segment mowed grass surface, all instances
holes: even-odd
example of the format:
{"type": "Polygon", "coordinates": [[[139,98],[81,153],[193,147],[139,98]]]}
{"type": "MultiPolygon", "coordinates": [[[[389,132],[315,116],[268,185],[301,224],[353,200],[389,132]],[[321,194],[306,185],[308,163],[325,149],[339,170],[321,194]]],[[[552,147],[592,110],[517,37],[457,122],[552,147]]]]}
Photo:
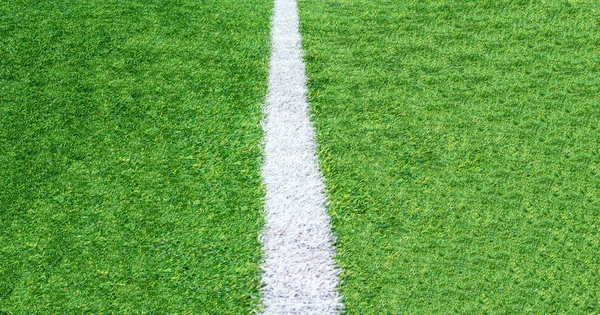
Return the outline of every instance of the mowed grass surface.
{"type": "Polygon", "coordinates": [[[320,158],[330,196],[329,210],[337,238],[337,261],[343,269],[341,290],[349,314],[600,314],[600,98],[600,5],[595,1],[474,1],[302,0],[300,6],[311,103],[318,136],[320,158]]]}
{"type": "Polygon", "coordinates": [[[0,5],[0,314],[249,314],[258,304],[260,249],[257,237],[262,227],[260,174],[261,108],[266,91],[271,3],[267,1],[189,0],[155,1],[1,1],[0,5]]]}

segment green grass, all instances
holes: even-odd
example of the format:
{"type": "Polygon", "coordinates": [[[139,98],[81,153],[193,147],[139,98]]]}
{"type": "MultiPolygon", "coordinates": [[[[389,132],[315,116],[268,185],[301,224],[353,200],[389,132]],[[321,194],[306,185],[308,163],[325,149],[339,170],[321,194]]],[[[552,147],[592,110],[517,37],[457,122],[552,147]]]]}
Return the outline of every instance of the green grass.
{"type": "Polygon", "coordinates": [[[329,209],[337,239],[338,263],[343,268],[341,292],[349,314],[600,314],[600,54],[600,4],[596,1],[481,1],[301,0],[300,7],[311,102],[320,146],[319,152],[331,202],[329,209]]]}
{"type": "Polygon", "coordinates": [[[249,314],[258,304],[260,249],[257,237],[262,227],[260,178],[261,108],[266,90],[271,1],[200,0],[122,1],[13,1],[0,1],[0,314],[249,314]]]}

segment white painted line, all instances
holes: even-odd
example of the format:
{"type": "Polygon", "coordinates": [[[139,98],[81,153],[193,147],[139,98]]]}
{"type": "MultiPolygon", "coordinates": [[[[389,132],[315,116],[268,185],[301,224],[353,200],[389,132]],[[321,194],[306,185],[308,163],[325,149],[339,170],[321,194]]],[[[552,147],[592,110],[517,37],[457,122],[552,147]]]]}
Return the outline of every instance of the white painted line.
{"type": "Polygon", "coordinates": [[[339,269],[335,267],[333,260],[335,254],[332,244],[334,240],[330,230],[330,221],[325,208],[324,180],[317,164],[315,133],[311,123],[306,92],[306,80],[299,29],[299,20],[296,0],[275,0],[271,34],[272,44],[268,92],[265,109],[265,118],[263,122],[265,158],[262,173],[266,191],[265,209],[266,213],[265,230],[261,237],[264,253],[262,301],[265,315],[278,314],[339,314],[343,306],[337,291],[339,269]]]}

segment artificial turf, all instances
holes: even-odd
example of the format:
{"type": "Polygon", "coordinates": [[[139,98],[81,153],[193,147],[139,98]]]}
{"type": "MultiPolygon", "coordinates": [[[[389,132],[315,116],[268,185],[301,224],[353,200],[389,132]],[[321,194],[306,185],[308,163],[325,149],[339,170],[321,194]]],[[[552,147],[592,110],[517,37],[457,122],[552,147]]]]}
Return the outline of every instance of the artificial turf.
{"type": "Polygon", "coordinates": [[[267,1],[224,0],[72,1],[0,1],[0,314],[250,314],[258,305],[260,247],[257,237],[262,227],[262,190],[260,180],[261,107],[266,93],[271,3],[267,1]]]}
{"type": "Polygon", "coordinates": [[[299,1],[311,106],[319,144],[319,154],[331,202],[328,208],[337,239],[337,261],[343,270],[341,292],[349,314],[600,314],[600,66],[600,6],[597,1],[575,0],[518,1],[498,0],[473,1],[305,0],[299,1]]]}

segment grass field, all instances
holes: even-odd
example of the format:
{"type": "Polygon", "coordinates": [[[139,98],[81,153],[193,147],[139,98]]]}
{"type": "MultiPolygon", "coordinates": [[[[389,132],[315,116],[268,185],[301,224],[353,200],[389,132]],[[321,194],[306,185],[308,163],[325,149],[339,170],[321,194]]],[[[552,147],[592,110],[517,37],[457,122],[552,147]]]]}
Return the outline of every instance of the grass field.
{"type": "Polygon", "coordinates": [[[257,237],[262,227],[262,190],[260,182],[261,107],[266,93],[271,5],[270,1],[192,0],[152,1],[14,1],[0,1],[0,314],[249,314],[258,304],[260,249],[257,237]]]}
{"type": "Polygon", "coordinates": [[[600,6],[597,1],[477,1],[303,0],[299,2],[310,95],[318,136],[320,157],[331,200],[329,209],[337,239],[338,262],[343,270],[341,291],[349,314],[600,314],[600,100],[600,6]]]}
{"type": "MultiPolygon", "coordinates": [[[[328,208],[337,238],[337,263],[343,269],[341,291],[348,314],[600,314],[600,3],[590,0],[482,1],[299,0],[313,119],[318,133],[319,153],[331,203],[328,208]]],[[[0,314],[248,314],[259,308],[261,248],[257,238],[263,226],[261,178],[262,106],[266,95],[271,1],[224,0],[42,1],[13,0],[0,2],[0,314]]]]}

